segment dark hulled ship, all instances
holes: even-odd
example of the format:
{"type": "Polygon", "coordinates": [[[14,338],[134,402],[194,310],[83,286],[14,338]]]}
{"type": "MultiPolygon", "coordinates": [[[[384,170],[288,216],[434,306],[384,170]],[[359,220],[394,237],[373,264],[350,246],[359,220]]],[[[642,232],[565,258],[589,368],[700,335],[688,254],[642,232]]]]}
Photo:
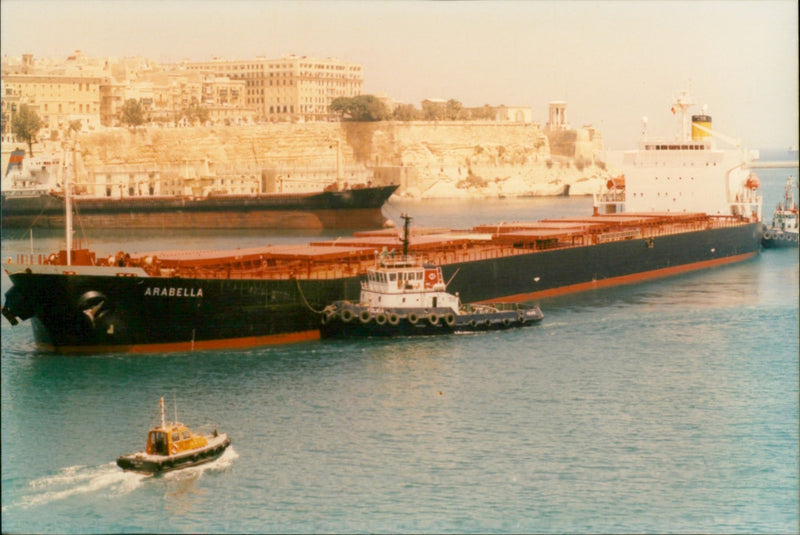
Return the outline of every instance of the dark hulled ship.
{"type": "MultiPolygon", "coordinates": [[[[260,192],[244,193],[211,190],[207,187],[188,188],[198,191],[188,194],[175,195],[157,194],[133,194],[141,188],[130,187],[130,194],[121,194],[125,188],[106,186],[108,195],[71,192],[71,204],[83,228],[224,228],[257,229],[348,229],[380,227],[385,221],[381,208],[399,186],[395,185],[373,185],[368,182],[349,186],[339,178],[323,190],[300,192],[270,192],[276,185],[268,185],[264,178],[260,192]],[[118,192],[116,196],[111,195],[112,189],[118,192]]],[[[64,228],[66,223],[66,198],[63,186],[63,165],[70,161],[70,152],[62,157],[42,156],[26,159],[22,150],[12,151],[2,185],[0,214],[3,228],[64,228]]],[[[342,177],[342,171],[337,164],[337,176],[342,177]]]]}
{"type": "MultiPolygon", "coordinates": [[[[64,352],[191,350],[248,346],[319,338],[320,313],[333,301],[357,300],[368,269],[374,265],[376,252],[398,250],[402,239],[397,229],[356,233],[352,238],[298,245],[206,252],[167,252],[97,258],[87,250],[67,250],[45,257],[22,257],[4,266],[14,285],[7,293],[2,313],[11,321],[31,319],[36,342],[42,347],[64,352]]],[[[593,216],[480,226],[467,230],[413,229],[411,253],[441,267],[448,289],[466,302],[522,302],[553,295],[639,281],[741,261],[759,254],[762,229],[760,199],[748,167],[755,156],[738,148],[723,151],[712,144],[709,116],[686,116],[691,101],[684,92],[675,104],[682,116],[681,135],[673,142],[644,138],[638,149],[624,153],[622,167],[626,175],[610,181],[596,198],[593,216]]]]}

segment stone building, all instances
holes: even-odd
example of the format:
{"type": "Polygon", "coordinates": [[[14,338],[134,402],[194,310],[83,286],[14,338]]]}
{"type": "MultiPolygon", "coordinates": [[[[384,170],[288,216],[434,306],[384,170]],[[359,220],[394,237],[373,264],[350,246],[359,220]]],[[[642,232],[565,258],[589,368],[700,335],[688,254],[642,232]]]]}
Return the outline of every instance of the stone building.
{"type": "Polygon", "coordinates": [[[52,130],[63,130],[73,121],[80,121],[82,129],[91,129],[100,126],[100,89],[103,79],[96,76],[64,75],[11,74],[3,76],[2,98],[8,105],[11,118],[20,104],[26,104],[34,110],[42,120],[46,129],[52,130]]]}
{"type": "Polygon", "coordinates": [[[180,65],[188,70],[209,72],[236,80],[245,80],[245,104],[255,109],[259,117],[272,121],[308,122],[330,120],[329,106],[336,97],[354,97],[361,94],[363,87],[363,67],[359,64],[345,62],[334,58],[316,59],[303,56],[288,55],[278,59],[268,59],[261,57],[249,60],[228,60],[216,59],[205,62],[185,62],[180,65]]]}

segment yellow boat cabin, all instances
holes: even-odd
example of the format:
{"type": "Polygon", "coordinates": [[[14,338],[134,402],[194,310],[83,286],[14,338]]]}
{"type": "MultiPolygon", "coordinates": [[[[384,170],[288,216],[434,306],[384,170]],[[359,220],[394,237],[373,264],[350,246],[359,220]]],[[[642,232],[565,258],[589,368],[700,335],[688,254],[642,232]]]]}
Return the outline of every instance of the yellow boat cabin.
{"type": "Polygon", "coordinates": [[[147,441],[146,452],[152,455],[174,455],[184,451],[196,449],[207,445],[209,441],[204,437],[193,433],[184,425],[180,423],[167,423],[167,426],[160,426],[150,430],[147,441]]]}

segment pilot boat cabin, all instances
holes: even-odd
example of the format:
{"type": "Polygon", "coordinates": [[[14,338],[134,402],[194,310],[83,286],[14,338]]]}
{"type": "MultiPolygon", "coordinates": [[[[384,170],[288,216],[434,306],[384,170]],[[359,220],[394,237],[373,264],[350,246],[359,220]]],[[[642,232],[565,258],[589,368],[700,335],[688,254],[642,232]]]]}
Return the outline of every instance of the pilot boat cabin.
{"type": "Polygon", "coordinates": [[[186,451],[202,447],[207,445],[207,441],[204,437],[193,434],[186,426],[180,423],[166,423],[168,424],[150,430],[147,441],[146,452],[152,455],[173,455],[186,451]]]}

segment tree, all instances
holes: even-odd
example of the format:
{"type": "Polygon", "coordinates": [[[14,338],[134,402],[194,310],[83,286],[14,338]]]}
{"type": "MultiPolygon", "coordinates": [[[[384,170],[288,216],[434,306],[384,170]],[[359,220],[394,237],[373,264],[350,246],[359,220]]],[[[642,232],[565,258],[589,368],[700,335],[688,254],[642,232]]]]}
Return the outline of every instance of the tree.
{"type": "Polygon", "coordinates": [[[121,111],[121,121],[126,124],[135,128],[136,127],[144,123],[144,114],[141,102],[135,99],[128,99],[124,104],[121,111]]]}
{"type": "Polygon", "coordinates": [[[30,156],[33,157],[32,144],[36,140],[36,136],[43,125],[42,120],[34,110],[26,104],[21,104],[18,111],[13,117],[11,126],[13,134],[20,140],[24,141],[28,144],[30,156]]]}
{"type": "Polygon", "coordinates": [[[444,120],[446,117],[446,105],[439,101],[424,100],[422,103],[422,108],[423,118],[429,121],[444,120]]]}
{"type": "Polygon", "coordinates": [[[460,116],[463,109],[463,106],[461,102],[454,99],[451,99],[447,101],[445,110],[446,114],[446,118],[449,120],[455,120],[461,118],[460,116]]]}
{"type": "Polygon", "coordinates": [[[194,124],[196,121],[203,124],[209,120],[209,110],[195,102],[194,102],[189,105],[190,106],[182,111],[182,115],[187,118],[190,124],[194,124]]]}
{"type": "Polygon", "coordinates": [[[420,117],[420,112],[411,104],[401,104],[395,108],[393,116],[396,120],[403,121],[409,121],[418,120],[420,117]]]}
{"type": "Polygon", "coordinates": [[[360,95],[352,98],[344,97],[339,97],[333,100],[330,107],[330,112],[339,114],[342,119],[353,121],[379,121],[388,119],[390,115],[385,104],[373,95],[360,95]]]}

